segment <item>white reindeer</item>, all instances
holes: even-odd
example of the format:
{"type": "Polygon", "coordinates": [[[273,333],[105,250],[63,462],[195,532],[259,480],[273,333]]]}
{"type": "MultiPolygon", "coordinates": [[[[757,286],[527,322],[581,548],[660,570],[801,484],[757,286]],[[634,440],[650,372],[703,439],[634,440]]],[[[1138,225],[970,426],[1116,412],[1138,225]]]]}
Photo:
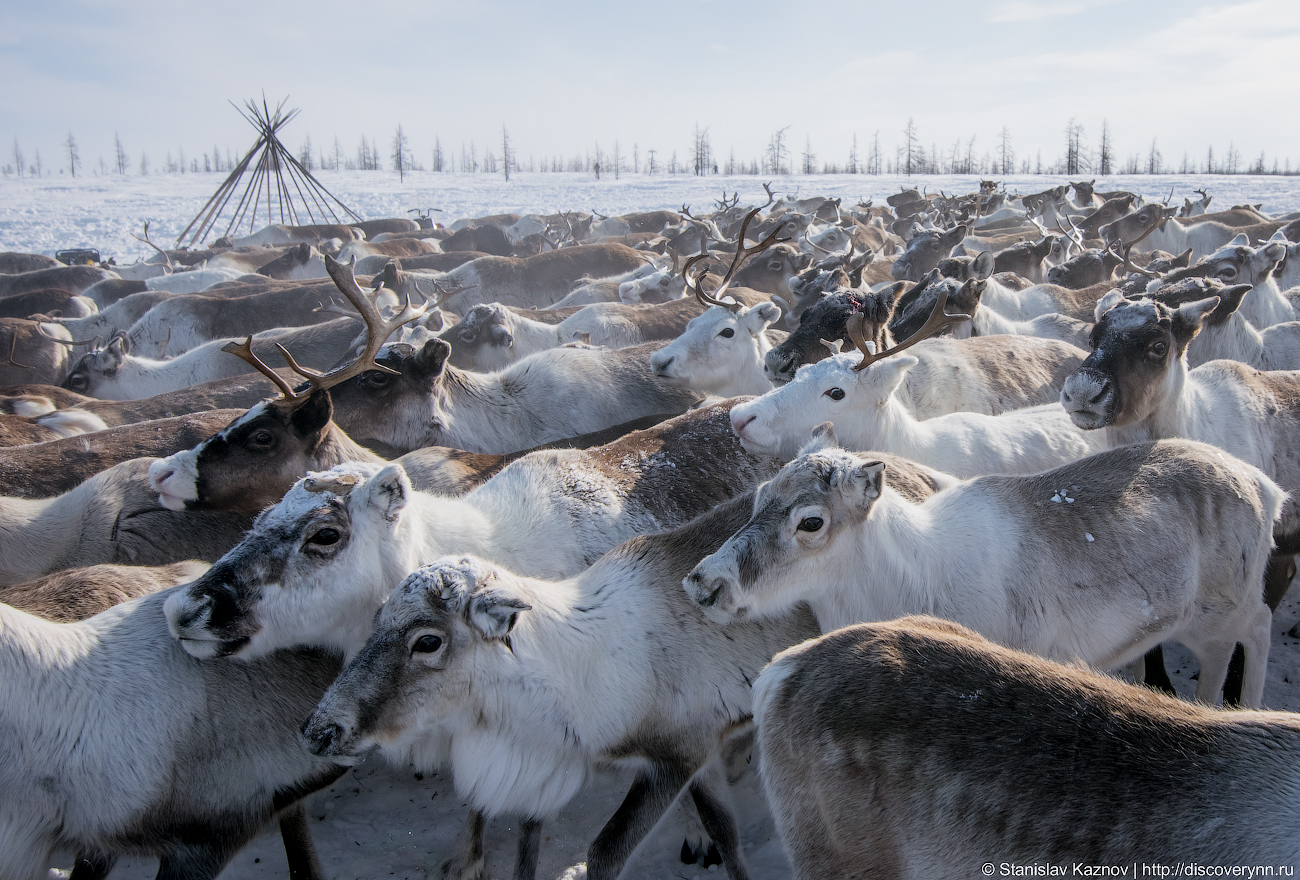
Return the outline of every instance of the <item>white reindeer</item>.
{"type": "Polygon", "coordinates": [[[1033,476],[987,476],[961,483],[917,504],[906,501],[888,487],[885,464],[837,449],[828,423],[799,457],[758,490],[750,522],[692,571],[683,586],[719,622],[779,615],[800,601],[810,602],[822,630],[914,613],[932,613],[971,627],[996,642],[1064,662],[1079,660],[1100,669],[1117,669],[1168,638],[1178,639],[1202,661],[1196,699],[1216,701],[1236,642],[1246,645],[1243,706],[1261,705],[1272,618],[1259,590],[1285,493],[1262,472],[1205,444],[1170,440],[1112,450],[1033,476]]]}

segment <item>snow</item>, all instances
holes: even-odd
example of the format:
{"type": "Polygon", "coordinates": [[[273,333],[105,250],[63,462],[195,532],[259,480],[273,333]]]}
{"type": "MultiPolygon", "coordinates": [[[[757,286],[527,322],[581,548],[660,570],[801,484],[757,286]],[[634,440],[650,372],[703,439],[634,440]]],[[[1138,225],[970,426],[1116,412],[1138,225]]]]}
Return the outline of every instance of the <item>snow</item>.
{"type": "MultiPolygon", "coordinates": [[[[499,175],[422,172],[407,173],[404,183],[395,173],[371,171],[316,172],[321,183],[364,219],[409,216],[408,209],[442,208],[434,217],[445,224],[460,218],[502,213],[550,213],[560,210],[598,211],[610,216],[633,211],[677,209],[684,203],[708,211],[724,190],[741,194],[741,204],[761,204],[766,198],[761,183],[772,181],[773,190],[786,195],[843,197],[845,206],[870,198],[880,205],[885,197],[906,187],[951,193],[971,193],[979,186],[977,176],[825,175],[770,177],[712,175],[704,177],[624,174],[618,179],[573,173],[514,173],[508,183],[499,175]]],[[[52,254],[61,248],[94,247],[123,264],[153,252],[130,236],[151,220],[151,237],[158,245],[171,245],[225,179],[222,173],[190,173],[137,176],[48,177],[0,180],[0,250],[52,254]]],[[[1214,195],[1213,208],[1260,201],[1266,213],[1300,211],[1300,176],[1141,175],[1098,178],[1096,186],[1101,191],[1128,189],[1162,201],[1173,191],[1174,205],[1200,187],[1214,195]]],[[[1012,192],[1032,193],[1066,182],[1064,177],[1026,175],[997,178],[1012,192]]],[[[264,208],[257,225],[266,225],[264,208]]],[[[211,239],[226,230],[224,221],[211,239]]]]}
{"type": "MultiPolygon", "coordinates": [[[[404,216],[409,208],[442,207],[441,222],[485,214],[595,210],[611,215],[638,210],[676,209],[685,202],[706,211],[723,190],[740,192],[742,205],[763,202],[762,177],[624,175],[618,180],[573,174],[515,174],[508,183],[497,176],[416,172],[401,183],[395,174],[380,172],[321,172],[319,180],[364,218],[404,216]]],[[[327,874],[334,878],[435,878],[465,820],[466,809],[443,776],[416,777],[415,773],[371,759],[307,800],[307,812],[327,874]]],[[[124,263],[153,253],[130,236],[150,220],[154,242],[169,245],[223,180],[222,174],[0,180],[0,250],[51,253],[62,248],[94,247],[124,263]]],[[[544,831],[539,878],[553,877],[583,858],[587,845],[616,809],[632,778],[629,771],[600,773],[544,831]]],[[[1215,197],[1215,208],[1252,201],[1275,213],[1300,210],[1300,177],[1140,176],[1098,179],[1098,190],[1130,189],[1162,201],[1173,187],[1175,201],[1203,186],[1215,197]]],[[[824,175],[776,178],[773,188],[786,194],[842,196],[848,205],[870,198],[878,201],[906,186],[963,194],[977,187],[976,177],[824,175]]],[[[751,769],[732,790],[752,877],[760,880],[789,877],[791,870],[751,769]]],[[[1299,587],[1276,613],[1264,701],[1268,708],[1300,711],[1300,640],[1286,635],[1300,616],[1299,587]]],[[[679,810],[674,807],[633,856],[624,876],[696,880],[710,873],[677,861],[684,828],[679,810]]],[[[244,849],[221,876],[225,880],[280,880],[288,874],[278,833],[272,829],[244,849]]],[[[514,827],[504,818],[489,822],[486,843],[488,877],[509,876],[514,855],[514,827]]],[[[1196,662],[1186,650],[1171,644],[1165,652],[1170,675],[1185,698],[1194,694],[1196,662]]],[[[112,880],[147,880],[156,874],[156,859],[122,859],[111,875],[112,880]]],[[[1037,192],[1065,181],[1051,176],[1001,177],[1009,191],[1037,192]]],[[[1052,500],[1073,501],[1063,489],[1052,500]]],[[[58,864],[72,863],[67,852],[58,864]]]]}

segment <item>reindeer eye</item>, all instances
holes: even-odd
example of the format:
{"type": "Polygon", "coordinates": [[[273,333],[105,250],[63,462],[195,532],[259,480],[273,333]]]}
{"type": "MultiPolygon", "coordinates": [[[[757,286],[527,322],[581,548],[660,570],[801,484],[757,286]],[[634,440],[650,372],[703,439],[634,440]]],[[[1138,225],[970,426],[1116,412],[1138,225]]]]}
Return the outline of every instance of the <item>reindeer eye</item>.
{"type": "Polygon", "coordinates": [[[1218,277],[1227,278],[1235,277],[1237,273],[1236,267],[1231,266],[1227,266],[1220,269],[1217,273],[1218,277]]]}
{"type": "Polygon", "coordinates": [[[462,342],[469,343],[473,341],[476,335],[474,331],[465,329],[458,332],[458,339],[462,342]]]}
{"type": "Polygon", "coordinates": [[[73,391],[78,391],[86,388],[88,384],[87,376],[80,374],[72,376],[69,380],[69,386],[73,391]]]}
{"type": "Polygon", "coordinates": [[[1157,342],[1150,348],[1150,353],[1157,358],[1163,358],[1167,351],[1167,344],[1163,342],[1157,342]]]}
{"type": "Polygon", "coordinates": [[[377,371],[371,371],[363,374],[363,381],[366,386],[373,387],[383,387],[387,385],[392,377],[391,374],[377,371]]]}
{"type": "Polygon", "coordinates": [[[443,642],[442,638],[436,635],[429,634],[425,634],[416,639],[411,648],[412,653],[433,653],[439,650],[442,646],[443,642]]]}
{"type": "Polygon", "coordinates": [[[320,530],[310,537],[306,543],[326,546],[334,544],[340,540],[341,536],[338,530],[331,528],[326,528],[320,530]]]}
{"type": "Polygon", "coordinates": [[[824,396],[830,397],[833,400],[838,401],[844,399],[845,393],[841,388],[835,387],[824,392],[824,396]]]}
{"type": "Polygon", "coordinates": [[[254,444],[265,446],[270,445],[273,441],[273,435],[268,431],[263,430],[255,433],[251,439],[254,444]]]}
{"type": "Polygon", "coordinates": [[[819,517],[805,517],[798,524],[797,529],[801,531],[812,532],[817,532],[823,527],[824,523],[823,519],[819,517]]]}
{"type": "Polygon", "coordinates": [[[734,337],[735,333],[733,328],[728,327],[720,331],[718,335],[725,338],[730,338],[734,337]]]}

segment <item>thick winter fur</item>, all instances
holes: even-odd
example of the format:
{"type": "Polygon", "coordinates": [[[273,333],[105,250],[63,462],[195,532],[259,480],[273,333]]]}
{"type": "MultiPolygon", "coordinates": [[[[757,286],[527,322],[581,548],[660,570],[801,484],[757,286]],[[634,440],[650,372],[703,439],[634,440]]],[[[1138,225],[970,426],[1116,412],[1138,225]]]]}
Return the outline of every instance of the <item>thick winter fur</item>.
{"type": "Polygon", "coordinates": [[[69,491],[87,479],[119,463],[144,456],[168,455],[195,444],[240,414],[238,410],[217,410],[172,418],[108,428],[91,433],[0,450],[0,496],[24,498],[48,498],[69,491]]]}
{"type": "Polygon", "coordinates": [[[575,281],[583,277],[602,278],[633,270],[646,264],[646,258],[639,252],[618,243],[559,249],[523,258],[494,256],[482,257],[453,269],[445,277],[448,286],[470,286],[466,290],[449,298],[444,304],[445,308],[462,314],[476,304],[495,301],[509,306],[542,307],[553,305],[567,294],[575,281]]]}
{"type": "MultiPolygon", "coordinates": [[[[629,541],[574,578],[559,582],[529,579],[474,557],[450,558],[420,569],[398,588],[378,616],[374,633],[304,728],[304,738],[316,754],[348,760],[372,747],[407,739],[418,729],[447,737],[456,789],[480,810],[542,818],[552,816],[579,791],[591,768],[614,761],[636,759],[642,768],[624,805],[591,845],[586,866],[589,878],[615,878],[631,852],[693,776],[718,749],[721,736],[749,715],[749,683],[773,651],[808,637],[816,630],[804,613],[724,632],[709,622],[675,587],[675,580],[745,515],[748,498],[725,504],[679,530],[629,541]]],[[[723,849],[733,879],[746,877],[733,818],[706,788],[692,791],[708,830],[723,849]]]]}
{"type": "Polygon", "coordinates": [[[1175,440],[1111,450],[1034,476],[986,476],[954,486],[916,505],[890,490],[886,465],[823,444],[835,441],[823,431],[807,451],[759,489],[750,522],[687,577],[684,588],[718,622],[780,615],[800,600],[809,602],[823,630],[915,613],[930,613],[961,623],[1000,643],[1064,662],[1079,660],[1100,669],[1119,668],[1170,637],[1184,643],[1202,662],[1196,697],[1205,703],[1216,701],[1237,641],[1247,648],[1243,705],[1261,705],[1272,618],[1259,590],[1272,545],[1272,529],[1286,495],[1262,472],[1205,444],[1175,440]]]}
{"type": "Polygon", "coordinates": [[[399,377],[371,371],[332,388],[339,425],[358,441],[377,440],[404,451],[437,444],[474,452],[506,453],[613,426],[646,415],[684,411],[701,398],[691,390],[669,387],[655,378],[649,362],[655,343],[617,350],[563,348],[538,353],[504,370],[484,375],[460,370],[445,363],[451,348],[442,340],[434,338],[417,351],[406,345],[390,345],[377,361],[401,372],[399,377]]]}
{"type": "MultiPolygon", "coordinates": [[[[84,355],[72,370],[65,384],[70,390],[102,399],[140,399],[182,390],[195,385],[246,374],[255,370],[248,363],[223,350],[227,344],[242,344],[244,337],[220,338],[203,343],[170,359],[160,360],[133,354],[127,337],[118,336],[103,348],[84,355]]],[[[301,366],[320,371],[331,368],[364,330],[361,320],[343,317],[311,326],[270,330],[253,334],[252,341],[253,353],[266,364],[282,361],[276,345],[283,345],[301,366]]]]}
{"type": "Polygon", "coordinates": [[[352,463],[306,477],[257,520],[248,536],[204,577],[170,600],[167,610],[175,631],[196,655],[261,656],[280,647],[316,644],[354,653],[368,634],[372,615],[394,584],[428,559],[452,553],[474,553],[535,576],[557,578],[575,575],[613,546],[636,535],[679,525],[777,472],[777,462],[744,454],[728,427],[728,404],[689,414],[592,450],[538,451],[518,459],[461,499],[416,492],[400,465],[352,463]]]}
{"type": "Polygon", "coordinates": [[[54,411],[51,404],[51,409],[44,412],[27,415],[0,414],[0,447],[11,447],[82,435],[105,429],[107,426],[101,418],[92,413],[76,409],[54,411]]]}
{"type": "MultiPolygon", "coordinates": [[[[732,423],[746,448],[789,459],[817,425],[826,420],[851,419],[864,425],[860,440],[868,444],[867,436],[904,445],[900,453],[912,455],[909,444],[920,442],[937,455],[948,454],[929,437],[928,420],[951,415],[953,425],[969,437],[974,423],[985,424],[984,420],[952,416],[958,413],[1007,413],[1013,409],[1050,402],[1075,359],[1083,353],[1066,344],[1024,337],[984,337],[969,340],[933,339],[921,342],[896,359],[886,359],[862,371],[853,371],[862,355],[841,354],[800,369],[794,381],[733,409],[732,423]],[[1008,350],[1032,339],[1020,350],[1048,356],[1042,361],[1008,357],[1008,350]],[[980,353],[981,365],[961,365],[964,354],[980,353]],[[888,413],[873,410],[866,400],[889,401],[888,413]],[[891,426],[868,432],[866,425],[887,423],[891,426]],[[869,409],[855,412],[860,403],[869,409]]],[[[1077,449],[1075,456],[1088,453],[1088,443],[1054,430],[1056,450],[1041,450],[1046,456],[1059,455],[1068,447],[1077,449]]],[[[960,452],[967,461],[981,450],[973,447],[960,452]]],[[[1041,417],[1021,417],[1026,429],[1041,417]]],[[[1007,462],[1017,457],[1008,448],[1007,462]]],[[[940,461],[931,464],[947,471],[940,461]]],[[[987,422],[989,426],[1013,423],[987,422]]]]}
{"type": "MultiPolygon", "coordinates": [[[[338,289],[331,280],[287,285],[269,282],[267,286],[239,290],[236,297],[221,291],[175,297],[157,304],[137,320],[129,330],[131,350],[140,356],[158,358],[173,356],[215,339],[241,338],[254,333],[282,328],[307,326],[333,320],[335,316],[328,312],[316,311],[321,304],[331,299],[342,300],[338,289]]],[[[379,307],[396,304],[396,298],[385,292],[378,300],[379,307]]],[[[357,282],[365,287],[371,279],[357,275],[357,282]]]]}
{"type": "MultiPolygon", "coordinates": [[[[460,322],[439,335],[453,347],[450,362],[454,366],[482,372],[502,369],[532,354],[576,341],[613,348],[623,348],[651,341],[672,339],[681,334],[691,319],[701,314],[706,307],[692,298],[646,305],[604,302],[583,307],[556,323],[547,323],[497,303],[474,306],[460,322]]],[[[756,305],[767,300],[763,294],[745,290],[733,290],[737,300],[747,305],[756,305]]]]}
{"type": "MultiPolygon", "coordinates": [[[[71,366],[70,347],[62,343],[73,341],[67,329],[58,324],[15,318],[0,318],[0,386],[28,383],[58,385],[65,379],[71,366]]],[[[0,281],[6,277],[22,277],[0,275],[0,281]]]]}
{"type": "Polygon", "coordinates": [[[780,653],[755,682],[753,699],[764,787],[798,880],[848,877],[925,879],[968,876],[981,863],[1042,866],[1217,865],[1292,865],[1300,861],[1300,720],[1290,712],[1220,712],[995,645],[970,630],[934,618],[912,617],[886,623],[853,626],[780,653]]]}
{"type": "Polygon", "coordinates": [[[296,739],[300,723],[338,670],[338,661],[316,653],[285,653],[254,665],[200,663],[187,656],[169,635],[161,609],[166,592],[122,604],[82,623],[55,624],[0,604],[0,727],[6,731],[0,761],[0,873],[8,880],[43,880],[54,848],[69,848],[109,865],[118,854],[157,854],[162,858],[160,877],[210,878],[280,810],[337,777],[340,767],[303,750],[296,739]]]}
{"type": "Polygon", "coordinates": [[[9,586],[72,567],[109,563],[160,565],[191,559],[214,561],[238,542],[249,521],[241,516],[224,513],[178,513],[161,508],[147,483],[147,472],[152,459],[135,459],[110,468],[60,496],[37,500],[10,497],[0,498],[0,585],[9,586]]]}
{"type": "Polygon", "coordinates": [[[907,373],[919,363],[916,357],[903,354],[877,362],[858,372],[837,357],[802,370],[793,383],[733,409],[732,424],[746,450],[790,460],[819,423],[834,421],[838,435],[847,449],[883,451],[905,456],[960,478],[995,473],[1035,473],[1099,451],[1104,445],[1075,427],[1061,406],[1055,403],[993,415],[970,412],[957,412],[919,421],[901,401],[899,391],[907,373]]]}
{"type": "Polygon", "coordinates": [[[123,602],[194,580],[209,568],[209,563],[186,561],[163,566],[136,566],[105,564],[65,570],[24,583],[0,589],[0,602],[12,607],[54,622],[67,623],[86,619],[123,602]]]}

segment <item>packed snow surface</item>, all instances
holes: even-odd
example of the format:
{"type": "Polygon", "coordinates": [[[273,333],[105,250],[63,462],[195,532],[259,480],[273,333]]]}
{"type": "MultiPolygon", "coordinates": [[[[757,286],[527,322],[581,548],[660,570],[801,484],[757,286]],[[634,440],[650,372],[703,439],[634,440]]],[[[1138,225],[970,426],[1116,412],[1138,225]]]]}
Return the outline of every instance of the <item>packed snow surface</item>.
{"type": "MultiPolygon", "coordinates": [[[[595,211],[612,216],[633,211],[676,210],[686,203],[697,213],[711,210],[723,191],[740,194],[742,204],[760,205],[766,198],[761,184],[770,181],[774,190],[785,195],[842,197],[846,206],[873,198],[880,205],[885,197],[907,187],[956,194],[970,193],[978,187],[978,176],[823,175],[770,177],[710,175],[705,177],[625,174],[618,179],[573,173],[515,173],[507,183],[500,175],[421,172],[408,173],[403,182],[396,173],[377,171],[316,172],[320,183],[364,219],[412,216],[408,210],[442,209],[432,215],[441,222],[500,213],[550,213],[558,211],[595,211]]],[[[149,220],[152,240],[170,247],[225,179],[224,173],[189,173],[142,176],[53,177],[0,180],[0,250],[52,254],[59,249],[93,247],[122,263],[149,256],[153,251],[130,236],[149,220]]],[[[1300,176],[1143,175],[1097,178],[1098,191],[1129,190],[1157,200],[1179,205],[1201,187],[1214,196],[1213,209],[1262,202],[1265,213],[1300,211],[1300,176]]],[[[997,178],[1009,192],[1028,194],[1067,182],[1065,177],[1026,175],[997,178]]],[[[210,240],[224,232],[230,219],[227,213],[210,240]]],[[[257,226],[265,225],[266,207],[263,198],[257,226]]]]}

